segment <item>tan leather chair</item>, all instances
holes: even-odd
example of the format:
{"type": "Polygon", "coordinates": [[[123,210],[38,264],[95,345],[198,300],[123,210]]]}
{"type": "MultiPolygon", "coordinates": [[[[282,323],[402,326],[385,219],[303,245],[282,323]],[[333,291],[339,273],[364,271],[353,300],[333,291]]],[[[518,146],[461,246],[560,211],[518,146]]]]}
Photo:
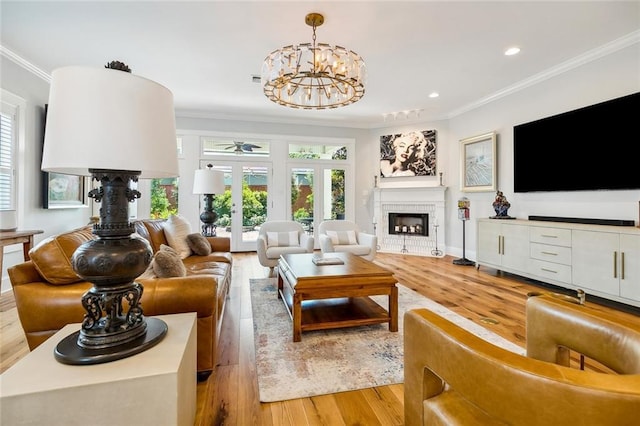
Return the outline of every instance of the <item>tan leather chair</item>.
{"type": "Polygon", "coordinates": [[[318,236],[321,250],[323,253],[342,252],[349,252],[370,261],[374,259],[377,251],[377,236],[360,231],[356,223],[346,220],[327,220],[320,223],[318,227],[318,236]]]}
{"type": "Polygon", "coordinates": [[[623,322],[606,313],[548,295],[529,298],[527,302],[527,357],[515,354],[485,341],[426,309],[408,311],[404,318],[405,364],[405,425],[422,425],[636,425],[640,415],[640,322],[623,322]],[[618,374],[579,370],[568,366],[568,350],[575,351],[599,362],[618,374]]]}

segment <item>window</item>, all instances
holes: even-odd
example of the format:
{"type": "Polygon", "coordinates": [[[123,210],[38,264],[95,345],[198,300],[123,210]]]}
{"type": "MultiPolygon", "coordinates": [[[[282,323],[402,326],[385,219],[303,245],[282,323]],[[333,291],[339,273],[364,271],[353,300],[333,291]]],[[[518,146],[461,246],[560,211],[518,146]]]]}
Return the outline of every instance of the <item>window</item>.
{"type": "Polygon", "coordinates": [[[16,210],[16,159],[17,107],[2,101],[0,113],[0,210],[16,210]]]}
{"type": "Polygon", "coordinates": [[[235,140],[231,139],[226,139],[214,137],[202,137],[202,153],[204,156],[213,155],[242,155],[246,157],[264,157],[269,155],[269,143],[264,141],[241,139],[239,138],[235,140]]]}
{"type": "Polygon", "coordinates": [[[178,178],[164,178],[160,179],[151,179],[151,208],[150,217],[154,219],[164,218],[165,219],[169,217],[170,215],[178,213],[178,178]]]}
{"type": "Polygon", "coordinates": [[[347,160],[347,147],[340,145],[308,144],[299,144],[289,143],[289,158],[296,159],[307,159],[330,160],[347,160]]]}
{"type": "MultiPolygon", "coordinates": [[[[151,179],[149,214],[152,219],[165,219],[174,214],[178,214],[179,177],[170,178],[151,179]]],[[[178,136],[176,139],[176,151],[179,159],[184,157],[182,137],[178,136]]],[[[136,201],[134,208],[136,210],[129,209],[129,216],[133,214],[137,216],[138,212],[138,206],[136,201]]]]}

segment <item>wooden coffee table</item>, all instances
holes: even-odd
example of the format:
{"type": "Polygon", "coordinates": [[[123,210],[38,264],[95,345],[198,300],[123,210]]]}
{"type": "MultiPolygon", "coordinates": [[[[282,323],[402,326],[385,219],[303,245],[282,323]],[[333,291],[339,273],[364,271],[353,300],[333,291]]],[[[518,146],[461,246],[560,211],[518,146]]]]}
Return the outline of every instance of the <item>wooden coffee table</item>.
{"type": "Polygon", "coordinates": [[[385,323],[389,323],[389,331],[398,332],[398,296],[397,281],[391,272],[371,262],[349,253],[332,253],[323,255],[318,253],[306,253],[304,254],[285,254],[280,257],[278,265],[278,297],[282,298],[292,318],[293,326],[293,342],[301,341],[302,331],[328,329],[385,323]],[[345,263],[340,265],[317,265],[312,262],[314,257],[340,258],[345,263]],[[388,295],[388,306],[387,310],[368,297],[374,295],[388,295]]]}

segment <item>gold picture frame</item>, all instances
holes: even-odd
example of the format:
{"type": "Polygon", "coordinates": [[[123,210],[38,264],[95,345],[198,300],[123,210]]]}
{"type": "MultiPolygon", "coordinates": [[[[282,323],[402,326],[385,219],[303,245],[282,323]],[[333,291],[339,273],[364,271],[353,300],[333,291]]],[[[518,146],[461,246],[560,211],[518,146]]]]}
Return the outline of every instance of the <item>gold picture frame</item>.
{"type": "Polygon", "coordinates": [[[461,172],[460,181],[460,190],[463,192],[495,192],[497,187],[497,136],[495,132],[491,132],[460,140],[460,168],[461,172]]]}

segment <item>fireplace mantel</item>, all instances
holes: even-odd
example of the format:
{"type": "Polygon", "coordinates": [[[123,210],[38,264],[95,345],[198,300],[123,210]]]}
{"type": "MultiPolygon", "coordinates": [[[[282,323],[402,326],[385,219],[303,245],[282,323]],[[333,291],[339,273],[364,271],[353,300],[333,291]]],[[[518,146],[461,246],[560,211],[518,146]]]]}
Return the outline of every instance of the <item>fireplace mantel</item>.
{"type": "Polygon", "coordinates": [[[407,188],[374,188],[374,219],[379,246],[379,252],[400,253],[427,256],[442,256],[446,253],[445,236],[445,199],[446,187],[442,186],[437,187],[407,188]],[[389,213],[425,213],[429,215],[429,236],[389,234],[389,213]],[[436,227],[437,229],[437,241],[436,238],[436,227]]]}

